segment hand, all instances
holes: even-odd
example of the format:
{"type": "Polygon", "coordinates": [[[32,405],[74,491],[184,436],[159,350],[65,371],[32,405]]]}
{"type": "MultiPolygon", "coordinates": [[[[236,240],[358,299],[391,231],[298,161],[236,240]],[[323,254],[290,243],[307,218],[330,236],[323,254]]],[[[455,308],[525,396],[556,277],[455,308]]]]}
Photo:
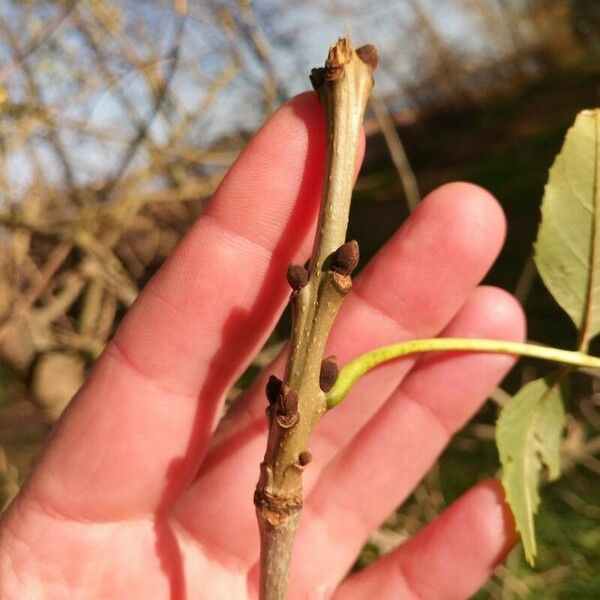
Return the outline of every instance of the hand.
{"type": "MultiPolygon", "coordinates": [[[[0,532],[0,596],[5,599],[255,599],[259,545],[252,496],[265,446],[266,429],[264,385],[270,373],[282,374],[285,356],[281,355],[238,400],[217,429],[224,395],[265,341],[290,296],[285,274],[288,262],[304,263],[310,252],[319,202],[325,143],[323,117],[314,93],[299,96],[280,109],[256,135],[230,171],[204,213],[137,300],[54,431],[28,481],[2,520],[0,532]]],[[[515,541],[513,525],[497,482],[479,483],[424,530],[366,570],[344,578],[367,536],[406,498],[454,434],[469,419],[512,364],[509,356],[453,354],[398,361],[375,370],[361,381],[348,399],[323,419],[309,446],[315,460],[305,470],[305,505],[295,545],[290,592],[291,599],[358,598],[465,599],[479,588],[515,541]]],[[[498,253],[505,234],[501,208],[485,190],[458,182],[434,191],[358,277],[331,332],[328,352],[338,355],[339,364],[371,348],[409,338],[442,335],[521,339],[525,320],[516,302],[502,290],[477,286],[498,253]]]]}

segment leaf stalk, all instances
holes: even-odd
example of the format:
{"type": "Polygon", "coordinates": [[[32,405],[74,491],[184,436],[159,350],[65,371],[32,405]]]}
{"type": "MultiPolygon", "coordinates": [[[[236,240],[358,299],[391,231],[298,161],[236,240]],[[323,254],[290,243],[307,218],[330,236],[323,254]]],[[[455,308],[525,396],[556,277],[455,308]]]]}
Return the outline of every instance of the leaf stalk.
{"type": "Polygon", "coordinates": [[[357,381],[370,370],[385,362],[413,354],[441,351],[455,351],[505,354],[519,356],[525,356],[569,365],[600,369],[600,358],[577,351],[569,351],[535,344],[501,340],[496,340],[472,338],[432,338],[413,340],[381,347],[366,353],[350,361],[340,370],[337,380],[327,395],[327,408],[331,409],[340,403],[349,393],[357,381]]]}

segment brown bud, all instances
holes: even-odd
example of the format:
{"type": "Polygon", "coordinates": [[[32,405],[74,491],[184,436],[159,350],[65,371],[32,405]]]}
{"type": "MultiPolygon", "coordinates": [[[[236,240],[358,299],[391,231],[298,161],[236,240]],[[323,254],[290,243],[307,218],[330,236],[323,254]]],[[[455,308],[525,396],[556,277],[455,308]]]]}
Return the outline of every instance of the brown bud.
{"type": "Polygon", "coordinates": [[[307,285],[308,279],[308,273],[305,267],[298,265],[294,264],[290,264],[287,271],[287,280],[290,286],[294,291],[298,291],[307,285]]]}
{"type": "Polygon", "coordinates": [[[270,375],[266,385],[266,395],[270,405],[275,404],[282,388],[282,381],[277,377],[273,375],[270,375]]]}
{"type": "Polygon", "coordinates": [[[306,450],[301,452],[300,453],[298,457],[298,462],[301,466],[305,466],[311,462],[312,460],[312,455],[310,451],[306,450]]]}
{"type": "Polygon", "coordinates": [[[352,47],[348,38],[340,38],[337,43],[330,47],[328,55],[325,64],[325,79],[328,81],[332,81],[343,77],[345,65],[352,59],[352,47]]]}
{"type": "Polygon", "coordinates": [[[319,384],[322,391],[327,392],[333,387],[338,376],[339,371],[335,356],[330,356],[322,360],[319,379],[319,384]]]}
{"type": "Polygon", "coordinates": [[[285,429],[289,429],[293,427],[298,421],[300,416],[296,413],[292,415],[284,415],[280,414],[276,415],[276,421],[281,428],[285,429]]]}
{"type": "Polygon", "coordinates": [[[298,411],[298,394],[293,390],[284,385],[279,395],[276,416],[276,420],[280,427],[287,429],[295,425],[299,418],[298,411]]]}
{"type": "Polygon", "coordinates": [[[372,45],[368,44],[360,47],[356,50],[356,53],[363,62],[373,71],[377,68],[378,62],[378,56],[376,48],[372,45]]]}
{"type": "Polygon", "coordinates": [[[279,415],[290,416],[297,414],[298,410],[298,394],[294,390],[287,388],[289,389],[283,389],[279,396],[278,410],[277,413],[279,415]]]}
{"type": "Polygon", "coordinates": [[[313,68],[309,76],[310,81],[312,86],[315,91],[318,91],[320,87],[324,84],[325,80],[325,68],[313,68]]]}
{"type": "Polygon", "coordinates": [[[330,270],[345,275],[350,275],[357,265],[359,260],[359,247],[356,239],[341,245],[332,255],[330,261],[330,270]]]}

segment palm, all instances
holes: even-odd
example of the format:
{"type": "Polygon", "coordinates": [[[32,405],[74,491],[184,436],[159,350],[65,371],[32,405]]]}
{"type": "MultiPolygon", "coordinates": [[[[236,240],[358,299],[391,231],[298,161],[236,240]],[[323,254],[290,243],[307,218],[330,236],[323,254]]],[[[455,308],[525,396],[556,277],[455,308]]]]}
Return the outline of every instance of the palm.
{"type": "MultiPolygon", "coordinates": [[[[269,373],[282,373],[281,355],[235,405],[215,432],[223,396],[263,343],[288,298],[284,273],[289,261],[303,262],[308,254],[317,211],[324,143],[321,112],[312,93],[293,100],[270,119],[230,172],[204,214],[137,301],[58,426],[29,481],[2,521],[0,532],[0,594],[4,598],[255,598],[259,541],[251,500],[266,437],[263,387],[269,373]]],[[[343,579],[367,535],[406,497],[454,433],[471,415],[512,362],[507,357],[457,355],[400,361],[373,372],[358,385],[351,397],[322,421],[310,445],[315,459],[305,473],[305,507],[294,550],[291,598],[466,598],[480,586],[514,539],[511,526],[496,483],[482,483],[462,498],[435,523],[370,568],[349,579],[343,579]]],[[[516,338],[523,336],[523,317],[512,299],[498,290],[476,286],[497,254],[504,233],[501,212],[489,195],[475,187],[457,183],[434,192],[359,277],[327,342],[342,364],[357,353],[392,341],[435,334],[516,338]]]]}

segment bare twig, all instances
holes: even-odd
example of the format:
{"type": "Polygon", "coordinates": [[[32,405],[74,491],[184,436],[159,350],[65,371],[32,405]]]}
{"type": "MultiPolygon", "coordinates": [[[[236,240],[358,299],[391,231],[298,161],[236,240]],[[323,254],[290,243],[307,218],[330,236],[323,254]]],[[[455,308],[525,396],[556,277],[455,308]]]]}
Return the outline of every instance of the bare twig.
{"type": "Polygon", "coordinates": [[[34,74],[20,48],[18,39],[7,22],[0,15],[0,28],[10,46],[12,53],[22,66],[22,70],[26,80],[29,93],[35,104],[37,109],[43,116],[48,128],[48,140],[63,168],[65,177],[74,200],[78,199],[74,195],[75,187],[75,178],[69,158],[60,139],[58,132],[58,127],[50,110],[47,110],[45,104],[42,92],[34,74]]]}
{"type": "Polygon", "coordinates": [[[287,276],[292,289],[293,325],[287,366],[283,383],[272,376],[267,391],[268,400],[269,438],[254,498],[261,536],[261,568],[260,597],[264,600],[283,600],[286,595],[288,571],[293,539],[302,504],[302,472],[311,459],[307,444],[314,428],[327,409],[325,393],[333,384],[337,368],[331,359],[322,359],[329,331],[342,302],[352,285],[350,274],[359,259],[357,242],[344,243],[353,184],[358,142],[365,108],[372,86],[372,73],[376,65],[376,54],[372,45],[354,50],[347,39],[342,39],[330,49],[324,69],[314,69],[311,78],[326,113],[328,140],[325,188],[314,247],[308,270],[298,265],[291,265],[287,276]]]}
{"type": "Polygon", "coordinates": [[[169,54],[169,66],[166,74],[155,96],[153,107],[148,118],[139,127],[136,135],[127,149],[119,167],[115,175],[107,188],[103,191],[107,197],[121,179],[136,155],[140,147],[147,137],[150,128],[155,118],[162,106],[168,93],[171,83],[176,71],[180,56],[181,45],[184,33],[186,20],[186,14],[178,17],[177,28],[175,35],[175,40],[169,54]]]}
{"type": "Polygon", "coordinates": [[[66,313],[77,299],[85,285],[83,278],[77,272],[71,271],[66,273],[61,291],[51,297],[43,306],[30,312],[29,318],[34,321],[40,324],[47,324],[52,322],[59,318],[66,313]]]}
{"type": "Polygon", "coordinates": [[[60,13],[46,25],[39,30],[13,61],[3,66],[0,70],[0,84],[4,82],[10,75],[23,65],[23,63],[49,40],[70,14],[77,4],[79,0],[68,0],[60,13]]]}
{"type": "Polygon", "coordinates": [[[537,277],[537,269],[532,255],[530,254],[520,274],[519,278],[515,287],[514,294],[521,304],[525,305],[537,277]]]}
{"type": "Polygon", "coordinates": [[[371,106],[385,140],[393,163],[397,172],[404,191],[408,206],[410,211],[414,211],[421,199],[419,190],[417,180],[411,166],[394,122],[384,101],[377,96],[371,97],[371,106]]]}
{"type": "Polygon", "coordinates": [[[259,26],[257,22],[253,7],[251,2],[247,0],[238,1],[240,17],[238,20],[238,34],[244,37],[248,42],[248,46],[255,56],[255,57],[264,67],[265,71],[264,94],[264,101],[265,111],[267,114],[271,112],[277,102],[282,103],[285,99],[285,93],[278,80],[273,62],[269,43],[264,33],[259,26]]]}
{"type": "Polygon", "coordinates": [[[39,281],[29,289],[9,318],[0,326],[0,341],[5,336],[12,325],[23,317],[31,308],[43,292],[51,279],[66,259],[71,251],[73,246],[70,242],[63,241],[56,246],[41,271],[39,281]]]}

